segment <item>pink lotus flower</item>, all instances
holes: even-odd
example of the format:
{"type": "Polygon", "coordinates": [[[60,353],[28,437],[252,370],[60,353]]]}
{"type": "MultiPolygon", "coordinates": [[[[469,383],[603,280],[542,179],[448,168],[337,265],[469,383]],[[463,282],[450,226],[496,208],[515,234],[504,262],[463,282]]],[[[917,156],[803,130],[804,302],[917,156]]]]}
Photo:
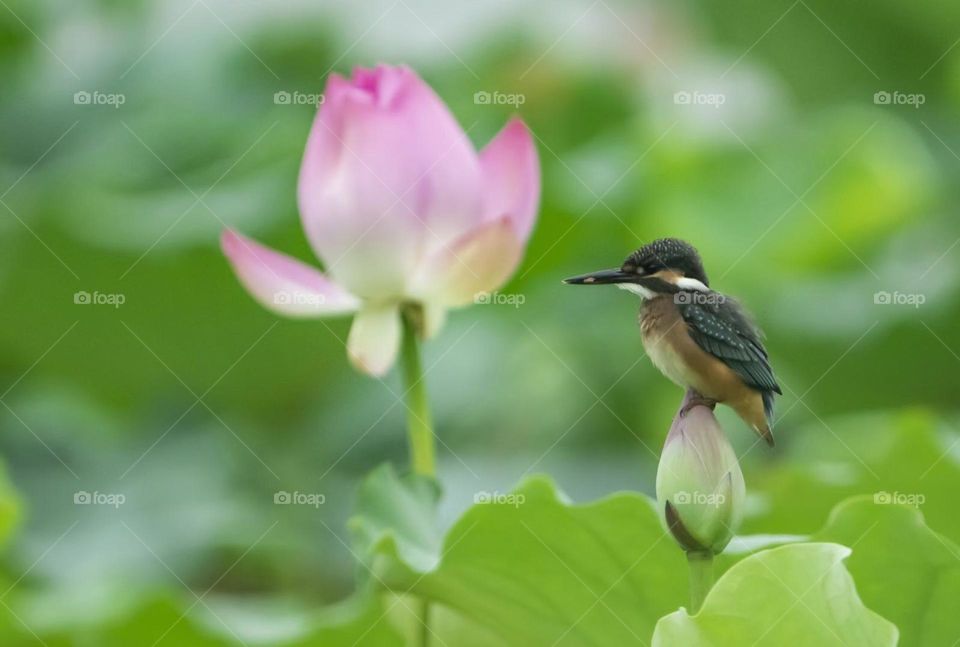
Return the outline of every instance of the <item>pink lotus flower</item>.
{"type": "Polygon", "coordinates": [[[401,335],[400,307],[411,302],[423,307],[425,334],[433,334],[442,324],[446,309],[470,303],[478,293],[496,289],[511,275],[519,263],[538,211],[540,181],[538,157],[530,134],[523,122],[516,117],[478,154],[442,100],[409,68],[380,65],[374,69],[357,69],[350,80],[331,74],[307,143],[299,178],[299,204],[303,226],[312,248],[326,266],[326,273],[228,230],[222,235],[222,248],[242,284],[264,307],[289,317],[321,317],[355,313],[348,341],[348,354],[357,368],[373,375],[383,375],[394,363],[401,335]]]}

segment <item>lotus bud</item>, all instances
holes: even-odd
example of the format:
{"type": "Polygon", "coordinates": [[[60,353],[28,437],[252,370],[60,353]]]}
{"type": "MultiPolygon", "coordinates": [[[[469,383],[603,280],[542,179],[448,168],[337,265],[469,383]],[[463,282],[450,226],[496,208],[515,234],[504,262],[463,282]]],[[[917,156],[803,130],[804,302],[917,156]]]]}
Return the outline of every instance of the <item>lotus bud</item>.
{"type": "Polygon", "coordinates": [[[671,426],[662,452],[657,474],[656,487],[658,507],[668,529],[684,550],[691,553],[718,554],[729,543],[741,520],[745,496],[745,483],[736,455],[714,415],[712,408],[700,400],[695,393],[688,392],[671,426]]]}

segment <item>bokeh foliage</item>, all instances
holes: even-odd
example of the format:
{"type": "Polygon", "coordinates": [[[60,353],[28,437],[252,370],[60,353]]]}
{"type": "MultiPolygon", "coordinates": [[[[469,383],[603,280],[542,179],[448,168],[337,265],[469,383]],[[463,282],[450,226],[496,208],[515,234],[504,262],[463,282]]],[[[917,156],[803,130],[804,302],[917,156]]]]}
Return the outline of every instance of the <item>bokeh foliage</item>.
{"type": "MultiPolygon", "coordinates": [[[[474,103],[477,90],[523,94],[519,111],[537,135],[543,168],[543,209],[524,264],[504,292],[525,296],[521,307],[478,306],[453,314],[441,336],[427,347],[428,381],[442,446],[440,527],[448,527],[479,491],[508,491],[530,473],[547,472],[578,502],[620,489],[652,492],[656,456],[680,395],[641,356],[633,298],[612,290],[564,288],[563,276],[615,265],[640,242],[666,235],[685,237],[700,248],[715,288],[741,297],[764,328],[785,395],[780,401],[776,452],[758,446],[733,415],[720,418],[739,447],[755,506],[744,528],[749,532],[809,534],[825,526],[829,511],[847,496],[888,490],[927,496],[922,509],[932,530],[960,543],[950,492],[960,485],[954,442],[960,345],[958,206],[960,67],[960,11],[950,3],[849,5],[821,0],[797,3],[525,3],[510,9],[440,2],[295,4],[284,10],[257,4],[5,0],[0,9],[0,201],[0,373],[0,444],[10,485],[0,488],[4,602],[49,644],[130,644],[169,616],[171,623],[204,592],[211,591],[167,640],[186,645],[229,644],[218,618],[257,616],[246,634],[309,641],[351,616],[363,630],[382,614],[379,601],[350,600],[317,619],[315,609],[350,595],[356,563],[345,532],[362,475],[383,461],[405,464],[399,380],[370,381],[349,370],[343,347],[347,321],[281,322],[255,305],[234,280],[217,247],[225,224],[312,261],[296,215],[296,175],[313,108],[274,103],[276,91],[320,93],[326,73],[383,61],[411,63],[435,87],[479,146],[490,139],[514,109],[474,103]],[[273,505],[277,490],[325,493],[321,508],[273,505]],[[73,505],[76,491],[124,493],[120,509],[73,505]],[[124,294],[120,308],[75,304],[77,291],[124,294]],[[76,91],[124,94],[121,107],[74,104],[76,91]],[[722,107],[677,105],[675,92],[721,93],[722,107]],[[875,104],[877,91],[923,95],[921,107],[875,104]],[[876,304],[876,292],[924,295],[922,306],[876,304]]],[[[0,608],[0,627],[34,643],[21,622],[0,608]]],[[[401,621],[378,625],[364,640],[401,631],[401,621]]]]}

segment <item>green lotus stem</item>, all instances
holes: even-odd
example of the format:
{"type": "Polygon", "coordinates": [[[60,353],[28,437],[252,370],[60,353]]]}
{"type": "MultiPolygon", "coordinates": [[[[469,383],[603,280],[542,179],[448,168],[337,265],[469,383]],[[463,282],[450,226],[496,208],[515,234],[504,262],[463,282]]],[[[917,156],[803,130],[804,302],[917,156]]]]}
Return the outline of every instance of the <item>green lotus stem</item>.
{"type": "Polygon", "coordinates": [[[419,647],[429,647],[430,637],[431,631],[429,627],[429,603],[425,600],[420,600],[419,616],[422,623],[419,638],[419,647]]]}
{"type": "Polygon", "coordinates": [[[405,396],[407,400],[407,424],[411,466],[413,472],[424,476],[435,477],[436,473],[435,458],[435,440],[419,349],[419,313],[412,308],[405,308],[403,315],[403,332],[402,353],[405,396]]]}
{"type": "Polygon", "coordinates": [[[687,552],[689,572],[690,594],[690,612],[694,614],[698,613],[707,595],[712,587],[714,579],[713,566],[713,555],[709,552],[692,552],[687,552]]]}
{"type": "MultiPolygon", "coordinates": [[[[435,440],[419,348],[422,312],[413,307],[408,307],[403,310],[403,329],[402,356],[405,396],[407,400],[407,423],[411,468],[414,473],[433,478],[436,476],[435,453],[435,440]]],[[[419,647],[428,647],[431,633],[429,626],[429,602],[425,599],[420,599],[417,606],[417,614],[421,624],[419,635],[419,647]]]]}

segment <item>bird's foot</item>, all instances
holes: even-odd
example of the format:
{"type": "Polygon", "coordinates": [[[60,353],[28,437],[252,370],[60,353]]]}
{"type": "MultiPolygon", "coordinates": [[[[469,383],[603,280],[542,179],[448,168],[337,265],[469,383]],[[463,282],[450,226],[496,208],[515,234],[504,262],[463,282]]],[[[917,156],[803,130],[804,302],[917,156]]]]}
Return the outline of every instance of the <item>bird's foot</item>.
{"type": "Polygon", "coordinates": [[[696,406],[704,406],[712,410],[714,409],[718,401],[707,397],[692,389],[688,389],[687,393],[679,413],[681,417],[683,417],[696,406]]]}

